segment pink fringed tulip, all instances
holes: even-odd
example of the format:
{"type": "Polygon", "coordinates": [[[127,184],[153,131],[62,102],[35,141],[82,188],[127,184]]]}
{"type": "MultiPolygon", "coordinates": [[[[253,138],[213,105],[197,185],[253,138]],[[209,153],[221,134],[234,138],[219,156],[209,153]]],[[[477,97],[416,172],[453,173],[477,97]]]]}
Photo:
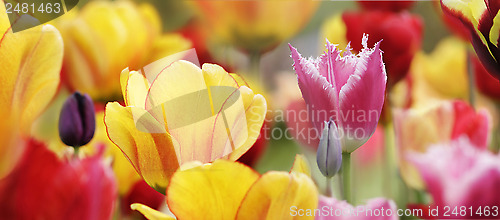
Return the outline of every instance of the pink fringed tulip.
{"type": "Polygon", "coordinates": [[[500,183],[500,155],[495,155],[488,151],[479,149],[466,138],[461,138],[454,141],[449,144],[435,145],[424,154],[411,154],[407,157],[416,165],[435,204],[439,209],[440,218],[446,217],[451,218],[497,218],[500,214],[498,208],[500,201],[500,188],[498,187],[500,183]],[[444,206],[448,206],[452,209],[448,212],[449,216],[444,216],[445,210],[444,206]],[[459,212],[452,213],[456,206],[459,212]],[[460,212],[461,207],[465,207],[465,212],[460,212]]]}
{"type": "Polygon", "coordinates": [[[327,41],[327,51],[317,59],[305,59],[290,45],[291,52],[296,73],[298,77],[298,83],[309,112],[309,119],[318,132],[322,130],[323,122],[332,119],[338,127],[342,144],[342,152],[352,152],[365,143],[374,132],[380,116],[383,104],[387,78],[384,64],[382,60],[382,52],[379,48],[380,42],[376,44],[373,49],[367,48],[368,36],[364,35],[362,42],[363,48],[360,53],[356,55],[351,53],[349,45],[341,57],[341,50],[327,41]]]}
{"type": "Polygon", "coordinates": [[[391,220],[398,219],[397,210],[396,204],[392,200],[388,200],[383,198],[375,198],[368,201],[366,205],[363,205],[355,207],[345,201],[339,201],[333,198],[328,197],[320,196],[318,205],[318,209],[322,212],[317,213],[315,219],[318,220],[346,220],[350,219],[369,220],[391,220]]]}

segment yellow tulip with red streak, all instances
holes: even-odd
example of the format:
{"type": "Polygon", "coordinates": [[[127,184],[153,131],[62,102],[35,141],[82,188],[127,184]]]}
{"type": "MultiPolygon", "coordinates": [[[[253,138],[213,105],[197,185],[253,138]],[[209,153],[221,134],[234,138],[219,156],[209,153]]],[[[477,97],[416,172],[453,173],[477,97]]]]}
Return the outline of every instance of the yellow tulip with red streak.
{"type": "MultiPolygon", "coordinates": [[[[0,112],[2,119],[0,126],[0,178],[8,172],[15,164],[16,159],[21,155],[22,151],[21,137],[30,137],[32,123],[45,109],[55,95],[60,80],[59,73],[62,65],[63,43],[59,31],[50,25],[42,25],[21,32],[13,33],[11,29],[9,20],[3,2],[0,2],[0,58],[3,62],[0,66],[0,112]]],[[[19,18],[28,21],[32,18],[26,15],[19,18]]]]}
{"type": "MultiPolygon", "coordinates": [[[[182,169],[174,174],[167,190],[167,201],[170,211],[179,219],[239,219],[266,219],[270,220],[279,219],[314,219],[314,216],[292,216],[290,212],[291,206],[300,209],[316,209],[318,204],[318,191],[310,176],[310,171],[308,163],[303,155],[297,155],[294,165],[290,172],[271,171],[262,175],[242,164],[225,160],[217,160],[210,164],[200,165],[190,169],[182,169]]],[[[174,218],[141,204],[133,204],[132,208],[139,211],[150,219],[172,219],[174,218]]]]}
{"type": "Polygon", "coordinates": [[[91,1],[80,10],[74,9],[53,24],[61,31],[65,44],[64,64],[62,71],[64,82],[71,90],[76,90],[88,94],[96,100],[107,100],[114,99],[120,96],[120,85],[118,79],[121,70],[127,67],[137,69],[162,57],[192,48],[191,42],[178,34],[162,34],[161,23],[158,13],[152,6],[147,4],[137,5],[129,1],[91,1]]]}
{"type": "Polygon", "coordinates": [[[236,160],[248,150],[257,139],[264,120],[267,109],[266,101],[262,95],[253,93],[251,89],[241,83],[238,77],[225,71],[222,67],[212,64],[204,64],[201,69],[188,61],[182,60],[162,65],[166,68],[159,68],[159,74],[150,81],[147,73],[143,73],[148,67],[138,72],[125,69],[121,76],[122,88],[126,107],[116,102],[106,104],[105,122],[109,138],[125,155],[145,181],[159,192],[164,193],[170,178],[177,169],[182,165],[194,162],[208,163],[221,158],[231,160],[236,160]],[[232,106],[224,106],[227,100],[235,101],[232,106]],[[229,93],[219,92],[225,90],[231,89],[229,93]],[[199,118],[203,114],[207,118],[199,118]],[[198,118],[199,121],[191,121],[198,118]]]}

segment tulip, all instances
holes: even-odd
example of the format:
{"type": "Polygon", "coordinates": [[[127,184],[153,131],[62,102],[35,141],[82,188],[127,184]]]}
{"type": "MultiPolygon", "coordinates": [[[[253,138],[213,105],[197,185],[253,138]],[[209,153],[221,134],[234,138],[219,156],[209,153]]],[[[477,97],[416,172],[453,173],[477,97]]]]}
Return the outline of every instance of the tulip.
{"type": "Polygon", "coordinates": [[[51,25],[43,25],[32,28],[28,31],[13,33],[8,17],[5,12],[5,5],[2,1],[0,5],[0,33],[1,37],[0,44],[0,59],[2,63],[0,67],[0,100],[2,121],[0,125],[0,179],[9,172],[22,154],[24,146],[20,137],[26,137],[30,136],[33,122],[43,113],[55,95],[59,84],[63,53],[63,43],[59,31],[51,25]]]}
{"type": "Polygon", "coordinates": [[[414,5],[415,1],[375,1],[372,0],[368,1],[358,1],[358,4],[365,10],[378,10],[391,11],[396,12],[408,9],[412,7],[414,5]]]}
{"type": "Polygon", "coordinates": [[[447,101],[425,107],[406,110],[397,110],[394,112],[395,130],[397,138],[397,144],[398,149],[400,170],[403,180],[410,186],[417,189],[423,189],[423,182],[415,167],[406,159],[405,155],[410,152],[425,152],[431,144],[446,143],[466,135],[478,148],[487,149],[491,127],[491,117],[487,110],[483,109],[476,111],[466,103],[462,101],[447,101]]]}
{"type": "Polygon", "coordinates": [[[500,25],[498,25],[499,19],[498,12],[500,8],[500,3],[496,0],[486,0],[482,1],[470,0],[465,1],[445,0],[441,0],[441,7],[445,15],[456,23],[461,23],[463,28],[467,30],[469,39],[473,46],[481,62],[491,75],[500,80],[500,65],[498,61],[500,58],[499,42],[500,25]]]}
{"type": "Polygon", "coordinates": [[[272,49],[285,40],[299,32],[301,28],[305,26],[316,10],[320,2],[306,0],[290,1],[209,1],[199,0],[194,3],[213,36],[213,40],[225,42],[251,53],[261,53],[272,49]],[[300,11],[300,13],[290,13],[295,11],[300,11]]]}
{"type": "Polygon", "coordinates": [[[329,122],[325,122],[324,128],[321,136],[318,148],[317,155],[317,162],[320,172],[326,177],[333,177],[339,170],[342,164],[342,149],[339,135],[336,124],[331,119],[329,122]]]}
{"type": "Polygon", "coordinates": [[[468,218],[472,219],[485,218],[497,218],[490,213],[489,217],[486,215],[485,208],[492,212],[500,203],[500,192],[497,185],[500,181],[500,157],[488,151],[479,149],[465,137],[458,139],[446,144],[439,144],[431,146],[427,152],[423,154],[414,153],[407,156],[416,166],[425,183],[425,187],[432,197],[434,204],[439,208],[440,218],[442,218],[445,211],[442,207],[449,206],[452,210],[456,207],[465,207],[473,212],[459,213],[448,213],[451,218],[468,218]]]}
{"type": "MultiPolygon", "coordinates": [[[[360,12],[344,12],[341,17],[336,16],[326,21],[323,25],[323,34],[322,38],[326,38],[334,42],[345,43],[350,42],[355,51],[361,51],[363,48],[360,40],[365,32],[372,38],[367,43],[371,45],[380,39],[384,39],[383,43],[379,46],[384,53],[384,62],[386,66],[388,78],[388,89],[390,90],[393,86],[407,75],[413,58],[415,54],[420,48],[422,37],[423,23],[420,17],[406,12],[398,13],[383,11],[364,11],[360,12]]],[[[394,2],[387,2],[387,4],[394,4],[394,2]]]]}
{"type": "MultiPolygon", "coordinates": [[[[292,209],[315,209],[318,204],[318,196],[317,189],[310,177],[309,168],[303,156],[298,156],[291,171],[285,172],[271,171],[262,175],[242,164],[225,160],[217,160],[210,164],[201,165],[190,169],[180,170],[174,174],[168,187],[167,196],[167,201],[170,211],[179,219],[261,219],[265,220],[284,219],[294,219],[292,209]],[[236,178],[239,184],[233,183],[236,178]]],[[[153,210],[139,204],[134,204],[132,208],[136,209],[147,216],[155,216],[159,219],[170,219],[167,215],[153,210]]]]}
{"type": "Polygon", "coordinates": [[[500,101],[500,81],[497,80],[491,75],[488,72],[480,62],[477,57],[474,56],[473,60],[472,58],[472,62],[474,69],[475,77],[475,81],[478,89],[481,93],[497,101],[500,101]]]}
{"type": "Polygon", "coordinates": [[[83,6],[81,10],[73,9],[71,15],[66,15],[53,22],[60,31],[65,43],[64,64],[61,73],[64,85],[73,91],[78,91],[85,93],[98,100],[115,100],[120,97],[120,83],[117,79],[121,71],[127,67],[138,69],[156,60],[178,52],[190,49],[192,43],[178,34],[162,34],[160,17],[154,8],[147,4],[137,5],[128,1],[93,1],[83,6]]]}
{"type": "Polygon", "coordinates": [[[7,219],[110,219],[113,213],[117,192],[117,187],[112,170],[102,159],[103,148],[94,156],[80,159],[59,158],[43,144],[30,139],[26,144],[26,150],[20,162],[10,175],[0,181],[0,217],[7,219]]]}
{"type": "Polygon", "coordinates": [[[76,92],[68,98],[62,108],[59,120],[59,134],[61,139],[64,144],[77,148],[87,144],[93,138],[96,125],[94,105],[92,99],[87,94],[83,95],[78,92],[76,92]]]}
{"type": "Polygon", "coordinates": [[[378,42],[373,49],[367,48],[368,36],[363,36],[363,48],[358,55],[351,54],[349,46],[341,57],[341,51],[327,41],[327,51],[316,60],[303,58],[290,44],[295,70],[298,77],[298,83],[304,99],[307,104],[310,120],[318,132],[322,130],[323,122],[332,119],[341,135],[342,151],[348,153],[352,152],[365,143],[374,132],[379,119],[384,100],[387,78],[384,65],[382,61],[382,53],[379,48],[378,42]]]}
{"type": "Polygon", "coordinates": [[[383,198],[377,198],[371,199],[367,201],[366,205],[362,205],[355,207],[345,201],[339,201],[334,198],[320,196],[319,199],[318,209],[323,210],[327,210],[330,212],[321,214],[316,216],[315,220],[336,220],[351,219],[370,220],[374,219],[381,220],[393,220],[398,219],[396,203],[395,205],[394,201],[383,198]],[[381,212],[380,215],[375,215],[373,211],[381,212]],[[390,210],[391,215],[388,215],[388,210],[390,210]],[[355,212],[351,212],[351,210],[355,210],[355,212]]]}
{"type": "Polygon", "coordinates": [[[124,153],[136,170],[148,184],[163,194],[172,175],[181,165],[197,161],[204,163],[208,163],[220,158],[236,160],[247,151],[255,142],[262,127],[267,109],[266,101],[263,96],[254,93],[235,75],[228,74],[220,65],[204,64],[201,69],[192,63],[183,60],[165,64],[162,60],[144,68],[147,78],[142,73],[126,69],[122,72],[121,81],[126,107],[116,102],[106,104],[105,120],[108,137],[124,153]],[[151,83],[148,79],[155,79],[151,83]],[[158,72],[153,69],[158,68],[158,72]]]}

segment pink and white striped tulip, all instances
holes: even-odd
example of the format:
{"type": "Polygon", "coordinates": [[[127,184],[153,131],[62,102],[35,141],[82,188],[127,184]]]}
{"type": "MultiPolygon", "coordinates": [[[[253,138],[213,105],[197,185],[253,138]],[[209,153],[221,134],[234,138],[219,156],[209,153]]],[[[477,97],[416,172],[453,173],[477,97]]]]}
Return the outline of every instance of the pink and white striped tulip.
{"type": "Polygon", "coordinates": [[[309,118],[318,133],[322,130],[323,122],[332,119],[338,127],[342,144],[342,152],[352,152],[365,143],[375,131],[381,112],[384,100],[387,78],[385,66],[382,60],[382,52],[379,47],[380,42],[376,43],[373,49],[367,47],[368,36],[364,34],[362,42],[363,48],[359,54],[352,54],[350,46],[347,46],[346,51],[342,53],[336,46],[327,41],[325,53],[316,59],[302,57],[296,49],[290,45],[292,59],[294,60],[294,66],[298,79],[298,83],[309,112],[309,118]]]}

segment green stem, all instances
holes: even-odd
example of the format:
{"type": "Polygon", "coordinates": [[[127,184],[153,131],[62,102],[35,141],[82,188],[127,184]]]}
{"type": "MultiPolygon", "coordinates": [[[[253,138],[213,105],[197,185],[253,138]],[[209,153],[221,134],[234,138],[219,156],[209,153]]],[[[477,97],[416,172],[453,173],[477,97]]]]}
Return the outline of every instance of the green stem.
{"type": "Polygon", "coordinates": [[[467,67],[468,85],[468,89],[469,103],[475,110],[476,105],[475,92],[475,83],[474,72],[472,62],[472,56],[470,52],[468,52],[467,55],[467,67]]]}
{"type": "Polygon", "coordinates": [[[393,160],[394,146],[393,137],[392,135],[393,131],[392,127],[390,123],[386,123],[384,126],[384,139],[385,143],[384,154],[384,171],[385,169],[383,181],[384,181],[384,193],[386,197],[391,198],[392,198],[393,194],[393,171],[393,167],[394,167],[392,162],[393,160]]]}
{"type": "Polygon", "coordinates": [[[260,70],[261,54],[258,52],[253,52],[249,54],[250,58],[250,62],[249,71],[252,76],[259,76],[260,78],[260,70]]]}
{"type": "Polygon", "coordinates": [[[342,176],[343,194],[344,198],[348,203],[352,204],[352,200],[351,181],[351,153],[342,153],[342,176]]]}
{"type": "Polygon", "coordinates": [[[74,158],[78,158],[79,156],[79,151],[80,147],[75,147],[77,146],[73,147],[74,151],[74,155],[73,153],[74,157],[74,158]]]}
{"type": "Polygon", "coordinates": [[[326,177],[326,196],[331,197],[333,197],[332,182],[332,178],[334,177],[326,177]]]}

